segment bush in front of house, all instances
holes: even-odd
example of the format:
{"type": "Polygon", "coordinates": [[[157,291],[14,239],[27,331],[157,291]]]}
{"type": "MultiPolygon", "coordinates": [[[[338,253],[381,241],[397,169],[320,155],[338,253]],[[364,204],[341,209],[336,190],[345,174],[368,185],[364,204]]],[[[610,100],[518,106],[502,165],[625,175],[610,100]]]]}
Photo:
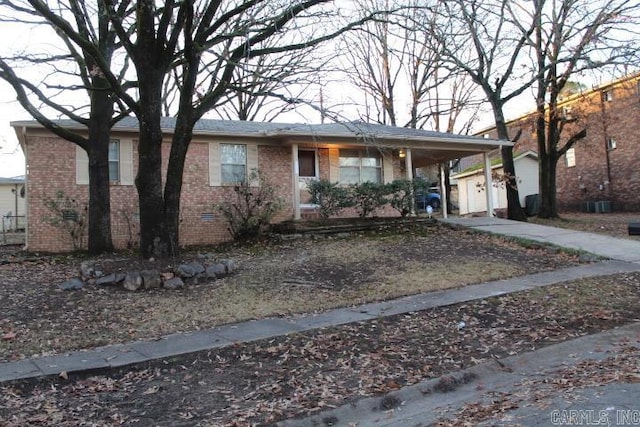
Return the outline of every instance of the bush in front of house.
{"type": "Polygon", "coordinates": [[[364,183],[355,184],[350,187],[353,202],[358,215],[363,218],[369,216],[373,216],[377,210],[388,204],[387,195],[389,194],[390,186],[381,183],[367,182],[362,182],[364,183]]]}
{"type": "Polygon", "coordinates": [[[402,217],[405,217],[411,213],[415,208],[415,195],[425,191],[429,187],[428,182],[421,178],[417,178],[413,180],[399,179],[388,184],[388,193],[390,196],[388,199],[390,205],[400,213],[402,217]]]}
{"type": "Polygon", "coordinates": [[[333,183],[325,179],[311,181],[308,186],[308,190],[311,196],[311,202],[319,207],[319,212],[322,218],[326,219],[333,215],[338,214],[342,209],[353,206],[351,195],[349,189],[341,186],[337,182],[333,183]]]}
{"type": "Polygon", "coordinates": [[[246,181],[235,185],[231,188],[224,202],[216,205],[216,209],[220,211],[228,224],[228,229],[235,240],[249,240],[261,236],[269,227],[271,221],[277,213],[284,208],[284,198],[277,196],[277,187],[254,169],[249,175],[246,181]]]}

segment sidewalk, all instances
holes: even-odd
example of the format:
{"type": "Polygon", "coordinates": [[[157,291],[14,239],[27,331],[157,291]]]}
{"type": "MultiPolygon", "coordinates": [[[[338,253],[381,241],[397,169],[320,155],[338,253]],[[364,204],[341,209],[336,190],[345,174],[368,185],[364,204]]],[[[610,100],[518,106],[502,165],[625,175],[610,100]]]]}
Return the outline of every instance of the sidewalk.
{"type": "MultiPolygon", "coordinates": [[[[537,225],[490,218],[472,218],[468,219],[451,219],[446,222],[498,234],[508,235],[587,251],[610,259],[605,261],[526,276],[468,286],[463,288],[416,295],[383,302],[332,310],[316,315],[300,315],[287,318],[270,318],[221,326],[213,329],[166,336],[157,340],[126,343],[60,355],[37,357],[9,363],[0,363],[0,382],[42,376],[74,372],[106,369],[204,350],[230,346],[238,342],[248,342],[288,334],[372,319],[495,296],[554,284],[574,279],[635,271],[640,271],[640,241],[619,239],[537,225]]],[[[521,364],[526,371],[532,367],[526,363],[564,363],[568,353],[575,353],[583,347],[585,357],[590,354],[589,346],[604,345],[601,341],[628,336],[637,341],[640,331],[638,323],[627,327],[572,341],[514,358],[513,366],[521,364]]],[[[482,365],[478,375],[496,382],[496,387],[513,387],[514,376],[501,377],[494,367],[482,365]]],[[[412,423],[424,416],[425,401],[411,397],[403,408],[403,416],[413,411],[417,414],[412,423]]],[[[362,405],[350,405],[337,410],[343,419],[362,405]]],[[[396,418],[385,424],[366,423],[357,425],[405,425],[410,420],[405,417],[400,421],[396,418]]],[[[398,392],[421,397],[417,389],[407,388],[398,392]]],[[[461,394],[459,402],[463,403],[474,395],[461,394]]],[[[634,395],[640,402],[640,386],[634,395]]],[[[620,398],[620,390],[613,390],[616,399],[620,398]]],[[[282,425],[307,425],[298,420],[293,424],[282,425]]],[[[353,416],[359,417],[365,415],[354,411],[353,416]]],[[[549,424],[543,419],[542,425],[549,424]]],[[[391,414],[400,414],[399,410],[391,414]]]]}
{"type": "Polygon", "coordinates": [[[477,230],[551,244],[562,247],[585,251],[606,258],[635,263],[640,263],[640,240],[622,239],[599,234],[583,232],[529,223],[497,218],[481,217],[473,217],[471,218],[457,218],[441,219],[442,222],[466,227],[477,230]]]}

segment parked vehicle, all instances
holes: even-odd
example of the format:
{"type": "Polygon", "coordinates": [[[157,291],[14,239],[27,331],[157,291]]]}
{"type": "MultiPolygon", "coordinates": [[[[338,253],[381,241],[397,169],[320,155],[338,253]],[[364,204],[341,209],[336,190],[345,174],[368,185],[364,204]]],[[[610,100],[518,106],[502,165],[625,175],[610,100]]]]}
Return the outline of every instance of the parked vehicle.
{"type": "Polygon", "coordinates": [[[430,188],[428,192],[420,193],[416,194],[416,209],[419,211],[426,211],[427,206],[431,206],[434,210],[440,208],[441,204],[441,195],[437,192],[437,188],[430,188]]]}

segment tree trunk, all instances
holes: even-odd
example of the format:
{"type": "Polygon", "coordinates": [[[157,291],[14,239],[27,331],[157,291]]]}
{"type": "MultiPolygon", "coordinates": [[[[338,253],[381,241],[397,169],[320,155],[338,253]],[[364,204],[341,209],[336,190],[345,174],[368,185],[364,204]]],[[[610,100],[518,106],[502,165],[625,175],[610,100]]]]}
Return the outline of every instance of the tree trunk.
{"type": "Polygon", "coordinates": [[[138,117],[140,133],[138,145],[138,172],[136,178],[136,186],[138,191],[140,215],[140,249],[142,258],[167,258],[173,255],[173,246],[167,232],[162,186],[162,143],[163,137],[161,127],[161,91],[163,74],[146,69],[147,75],[141,78],[140,91],[140,108],[138,117]]]}
{"type": "MultiPolygon", "coordinates": [[[[503,168],[503,173],[505,177],[505,185],[507,200],[507,205],[508,219],[527,222],[526,214],[520,203],[519,194],[517,184],[517,180],[513,158],[513,146],[503,146],[501,149],[501,156],[503,168]]],[[[497,133],[500,139],[510,140],[506,123],[502,114],[501,106],[496,101],[493,107],[497,133]]],[[[487,191],[491,191],[490,186],[490,182],[487,185],[487,191]]]]}
{"type": "Polygon", "coordinates": [[[539,150],[539,180],[540,200],[538,213],[538,217],[543,218],[551,218],[557,215],[557,211],[554,216],[554,200],[553,202],[555,191],[555,162],[551,160],[551,156],[544,150],[539,150]]]}
{"type": "Polygon", "coordinates": [[[172,253],[176,254],[179,250],[180,199],[181,198],[182,180],[187,151],[192,138],[193,124],[190,123],[191,119],[189,114],[179,114],[177,120],[174,135],[172,140],[171,149],[167,171],[167,177],[164,190],[165,212],[165,224],[169,242],[170,242],[172,253]]]}
{"type": "Polygon", "coordinates": [[[111,230],[110,183],[108,158],[109,150],[111,120],[113,112],[113,101],[110,94],[104,89],[108,88],[108,83],[96,76],[93,80],[94,90],[91,94],[91,107],[88,130],[88,136],[87,153],[89,161],[89,197],[88,220],[88,252],[93,255],[113,251],[111,230]]]}
{"type": "Polygon", "coordinates": [[[501,153],[503,168],[503,172],[505,176],[505,182],[508,210],[508,218],[514,220],[527,222],[526,214],[520,203],[518,187],[517,186],[517,178],[515,172],[515,165],[513,159],[513,146],[502,146],[501,153]]]}
{"type": "Polygon", "coordinates": [[[444,184],[445,188],[444,189],[446,197],[447,203],[446,209],[448,214],[452,214],[453,208],[453,204],[451,200],[451,186],[450,177],[451,169],[448,162],[444,162],[444,184]]]}

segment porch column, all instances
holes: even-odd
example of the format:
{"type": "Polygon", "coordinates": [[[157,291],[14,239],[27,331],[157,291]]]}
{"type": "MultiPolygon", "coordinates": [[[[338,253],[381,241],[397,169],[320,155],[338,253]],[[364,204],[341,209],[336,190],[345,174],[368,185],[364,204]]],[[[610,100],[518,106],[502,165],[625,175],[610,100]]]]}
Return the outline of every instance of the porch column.
{"type": "MultiPolygon", "coordinates": [[[[406,166],[405,174],[407,180],[412,182],[414,178],[413,174],[412,157],[412,153],[410,148],[405,148],[405,168],[406,166]]],[[[411,203],[410,216],[416,216],[415,207],[415,203],[411,203]]]]}
{"type": "Polygon", "coordinates": [[[447,210],[448,203],[445,184],[445,176],[446,170],[444,166],[446,164],[442,163],[440,165],[440,176],[441,180],[440,184],[441,190],[440,194],[441,196],[441,206],[443,218],[446,219],[448,218],[448,208],[447,210]]]}
{"type": "Polygon", "coordinates": [[[292,179],[293,196],[294,220],[301,220],[300,199],[299,169],[298,152],[298,145],[293,143],[292,148],[292,179]]]}
{"type": "Polygon", "coordinates": [[[488,152],[484,152],[484,161],[485,165],[484,169],[485,175],[485,184],[487,212],[487,217],[493,217],[493,209],[494,205],[493,200],[492,181],[491,172],[491,163],[488,152]]]}
{"type": "Polygon", "coordinates": [[[412,181],[414,177],[413,176],[412,155],[411,149],[407,148],[406,150],[405,148],[405,153],[406,175],[406,179],[410,181],[412,181]]]}

